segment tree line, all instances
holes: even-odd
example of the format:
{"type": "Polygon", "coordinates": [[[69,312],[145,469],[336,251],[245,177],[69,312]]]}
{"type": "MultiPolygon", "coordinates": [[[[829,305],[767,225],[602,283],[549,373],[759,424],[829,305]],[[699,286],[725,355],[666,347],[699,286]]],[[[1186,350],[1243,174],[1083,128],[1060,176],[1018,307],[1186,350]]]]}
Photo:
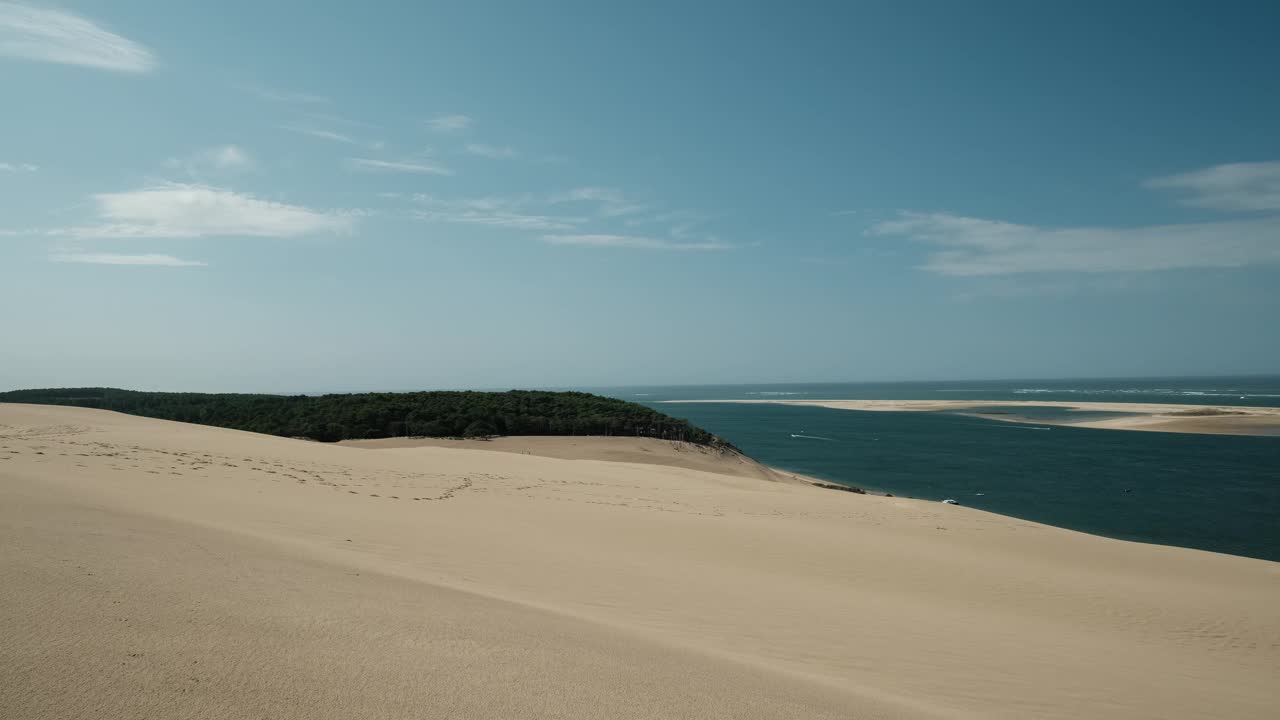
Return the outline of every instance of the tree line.
{"type": "Polygon", "coordinates": [[[487,437],[501,435],[592,435],[650,437],[727,448],[733,446],[699,427],[638,404],[588,393],[513,390],[505,392],[452,391],[312,395],[224,394],[145,392],[109,388],[25,389],[0,393],[0,402],[66,405],[111,410],[128,414],[327,442],[395,437],[487,437]]]}

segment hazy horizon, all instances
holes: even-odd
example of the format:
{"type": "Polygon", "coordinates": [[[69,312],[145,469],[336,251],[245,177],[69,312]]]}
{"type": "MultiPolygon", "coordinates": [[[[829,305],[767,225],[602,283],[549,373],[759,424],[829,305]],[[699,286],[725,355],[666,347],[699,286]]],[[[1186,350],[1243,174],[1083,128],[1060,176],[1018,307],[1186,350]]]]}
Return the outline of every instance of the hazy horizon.
{"type": "Polygon", "coordinates": [[[1120,382],[1153,383],[1164,381],[1200,381],[1267,380],[1280,379],[1280,373],[1252,373],[1246,374],[1211,375],[1034,377],[982,377],[960,378],[793,381],[713,382],[661,383],[629,383],[598,385],[525,385],[386,387],[282,389],[263,389],[226,388],[213,385],[203,388],[181,387],[136,387],[84,384],[41,387],[0,387],[0,392],[18,390],[85,387],[113,387],[118,389],[154,392],[255,393],[277,395],[312,395],[358,393],[392,393],[438,391],[465,391],[500,392],[512,390],[589,391],[665,388],[734,387],[789,387],[922,385],[1024,383],[1120,382]]]}
{"type": "Polygon", "coordinates": [[[324,8],[301,2],[177,4],[146,0],[0,3],[0,198],[0,328],[0,388],[91,386],[259,392],[403,388],[582,387],[710,384],[1269,375],[1280,366],[1280,78],[1280,4],[1043,6],[1012,3],[819,3],[769,8],[730,3],[470,3],[443,7],[324,8]]]}

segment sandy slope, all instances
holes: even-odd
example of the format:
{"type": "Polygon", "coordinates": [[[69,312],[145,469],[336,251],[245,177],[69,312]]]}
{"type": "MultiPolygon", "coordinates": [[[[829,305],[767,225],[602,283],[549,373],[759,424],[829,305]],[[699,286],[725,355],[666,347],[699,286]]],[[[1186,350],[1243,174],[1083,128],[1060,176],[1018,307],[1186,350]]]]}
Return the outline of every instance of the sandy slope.
{"type": "Polygon", "coordinates": [[[1189,433],[1255,435],[1280,435],[1280,407],[1214,406],[1149,403],[1030,401],[934,400],[808,400],[754,399],[750,400],[686,400],[664,401],[672,404],[689,403],[719,403],[774,404],[866,411],[968,411],[993,420],[1107,429],[1189,433]],[[1105,412],[1130,413],[1128,417],[1093,420],[1027,418],[1012,414],[983,413],[983,409],[997,407],[1058,407],[1087,412],[1105,412]],[[1206,411],[1222,413],[1217,415],[1203,415],[1206,411]]]}
{"type": "Polygon", "coordinates": [[[937,503],[855,495],[681,468],[427,447],[376,451],[288,440],[71,408],[0,404],[0,718],[686,718],[1271,718],[1280,706],[1280,564],[1102,539],[937,503]]]}
{"type": "Polygon", "coordinates": [[[343,441],[340,445],[373,449],[433,447],[495,451],[572,460],[595,460],[668,466],[767,480],[789,479],[792,475],[778,473],[737,452],[718,450],[689,443],[648,438],[618,437],[509,436],[482,440],[427,438],[399,438],[343,441]]]}

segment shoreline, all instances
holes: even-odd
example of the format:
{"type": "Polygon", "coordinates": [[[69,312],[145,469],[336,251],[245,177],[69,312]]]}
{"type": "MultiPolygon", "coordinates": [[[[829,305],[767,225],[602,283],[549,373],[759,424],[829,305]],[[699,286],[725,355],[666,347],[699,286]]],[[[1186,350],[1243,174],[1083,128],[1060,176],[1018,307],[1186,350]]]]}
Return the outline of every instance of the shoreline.
{"type": "Polygon", "coordinates": [[[966,414],[995,421],[1098,429],[1199,434],[1219,434],[1249,436],[1280,437],[1280,407],[1146,403],[991,400],[829,400],[730,399],[726,400],[665,400],[660,404],[700,404],[715,403],[784,405],[870,412],[942,412],[973,411],[966,414]],[[1069,412],[1098,413],[1117,413],[1118,417],[1078,419],[1068,417],[1040,418],[993,412],[982,412],[983,408],[1004,408],[1008,407],[1043,408],[1063,408],[1069,412]]]}

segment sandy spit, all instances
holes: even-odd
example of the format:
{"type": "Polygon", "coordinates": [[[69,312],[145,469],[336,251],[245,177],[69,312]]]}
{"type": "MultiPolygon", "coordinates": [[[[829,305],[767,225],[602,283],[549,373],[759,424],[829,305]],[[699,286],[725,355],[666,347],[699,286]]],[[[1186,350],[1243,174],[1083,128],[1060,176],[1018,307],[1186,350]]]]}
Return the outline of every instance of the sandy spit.
{"type": "Polygon", "coordinates": [[[995,420],[1106,429],[1211,434],[1263,435],[1280,435],[1280,407],[1215,406],[1151,403],[1032,401],[934,400],[807,400],[753,399],[749,400],[682,400],[664,401],[671,404],[704,403],[772,404],[866,411],[903,412],[910,411],[971,411],[975,415],[995,420]],[[1006,413],[983,413],[984,409],[997,407],[1059,407],[1084,412],[1106,412],[1127,413],[1131,416],[1096,420],[1089,420],[1028,418],[1006,413]]]}
{"type": "Polygon", "coordinates": [[[311,443],[74,408],[0,404],[0,718],[112,718],[1273,718],[1280,704],[1280,563],[1110,540],[938,503],[858,495],[684,467],[442,447],[369,449],[311,443]]]}

